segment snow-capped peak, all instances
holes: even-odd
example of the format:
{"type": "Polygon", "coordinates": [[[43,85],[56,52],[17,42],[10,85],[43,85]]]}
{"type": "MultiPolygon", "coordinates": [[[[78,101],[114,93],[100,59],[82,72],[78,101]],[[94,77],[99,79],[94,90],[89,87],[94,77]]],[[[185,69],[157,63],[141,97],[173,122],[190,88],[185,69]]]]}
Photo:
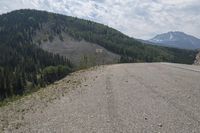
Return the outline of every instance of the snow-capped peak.
{"type": "Polygon", "coordinates": [[[151,42],[156,43],[160,45],[174,47],[190,49],[193,49],[200,48],[200,39],[197,38],[193,36],[185,34],[185,33],[177,31],[173,32],[167,32],[169,33],[160,34],[149,40],[151,42]]]}

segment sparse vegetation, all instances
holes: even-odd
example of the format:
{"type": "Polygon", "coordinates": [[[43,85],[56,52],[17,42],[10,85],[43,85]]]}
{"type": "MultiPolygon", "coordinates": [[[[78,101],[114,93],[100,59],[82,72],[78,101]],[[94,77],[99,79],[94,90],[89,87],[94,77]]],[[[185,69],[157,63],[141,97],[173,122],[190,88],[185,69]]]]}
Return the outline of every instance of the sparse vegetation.
{"type": "Polygon", "coordinates": [[[62,78],[71,72],[71,68],[68,67],[63,65],[59,65],[57,66],[49,66],[43,69],[42,74],[42,78],[40,79],[44,80],[45,83],[52,83],[57,80],[62,78]]]}

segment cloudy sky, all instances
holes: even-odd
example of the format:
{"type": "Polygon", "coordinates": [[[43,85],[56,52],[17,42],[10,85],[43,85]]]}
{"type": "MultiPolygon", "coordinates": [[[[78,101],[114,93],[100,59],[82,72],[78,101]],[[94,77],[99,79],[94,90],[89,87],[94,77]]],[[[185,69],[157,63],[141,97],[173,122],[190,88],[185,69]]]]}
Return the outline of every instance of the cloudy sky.
{"type": "Polygon", "coordinates": [[[151,38],[157,34],[166,32],[171,31],[182,31],[200,38],[200,0],[0,0],[0,14],[8,12],[13,10],[25,8],[44,10],[68,15],[91,20],[105,24],[119,30],[124,33],[132,37],[144,39],[148,39],[151,38]]]}

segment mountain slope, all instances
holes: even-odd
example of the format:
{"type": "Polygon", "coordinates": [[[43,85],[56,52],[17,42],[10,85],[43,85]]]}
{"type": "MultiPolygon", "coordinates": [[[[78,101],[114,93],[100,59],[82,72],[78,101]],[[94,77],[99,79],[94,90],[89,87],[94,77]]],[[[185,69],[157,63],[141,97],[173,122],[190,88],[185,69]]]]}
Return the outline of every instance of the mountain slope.
{"type": "Polygon", "coordinates": [[[186,49],[195,49],[200,48],[200,39],[197,38],[190,35],[188,35],[182,32],[170,32],[166,33],[158,35],[148,41],[158,44],[157,45],[172,47],[174,47],[186,49]]]}
{"type": "Polygon", "coordinates": [[[26,23],[27,24],[18,22],[24,20],[19,17],[15,16],[15,14],[0,15],[0,100],[17,95],[22,95],[29,92],[33,91],[40,87],[44,87],[45,85],[53,82],[67,75],[72,70],[72,66],[71,62],[67,59],[56,54],[50,53],[43,50],[36,45],[32,44],[32,36],[35,32],[35,28],[39,27],[39,25],[26,23]]]}
{"type": "MultiPolygon", "coordinates": [[[[114,53],[109,51],[103,47],[95,43],[93,43],[83,40],[78,40],[70,36],[69,34],[63,32],[58,36],[54,36],[53,40],[49,41],[44,41],[38,46],[44,50],[54,53],[59,54],[68,58],[72,61],[72,63],[76,65],[76,67],[82,67],[84,58],[87,58],[88,62],[87,66],[91,66],[99,64],[105,64],[116,63],[119,61],[120,57],[120,55],[114,53]],[[61,40],[59,36],[63,36],[61,40]],[[100,50],[99,54],[98,51],[98,50],[100,50]]],[[[37,45],[37,39],[41,40],[43,36],[41,34],[40,36],[36,35],[38,36],[33,38],[36,42],[37,45]]]]}
{"type": "MultiPolygon", "coordinates": [[[[3,24],[4,29],[13,28],[14,32],[12,34],[21,33],[17,36],[21,35],[23,36],[22,40],[27,40],[28,37],[31,43],[35,44],[35,39],[38,43],[38,45],[42,44],[45,42],[49,41],[49,42],[53,41],[55,37],[63,38],[62,33],[67,34],[74,39],[79,41],[84,40],[88,42],[97,44],[116,54],[120,55],[125,62],[129,61],[136,62],[141,62],[148,61],[146,62],[159,61],[164,61],[184,63],[193,63],[194,57],[194,51],[185,50],[181,50],[177,49],[146,45],[134,39],[127,36],[116,30],[104,25],[89,21],[67,16],[41,11],[31,10],[19,10],[1,16],[3,24]],[[36,40],[37,36],[41,33],[43,37],[36,40]],[[27,31],[29,32],[27,35],[27,31]]],[[[8,37],[4,40],[10,40],[10,37],[5,34],[3,35],[8,37]]],[[[19,39],[18,37],[13,40],[19,39]]]]}
{"type": "Polygon", "coordinates": [[[22,94],[26,92],[52,82],[62,77],[70,72],[72,68],[71,62],[67,59],[59,55],[62,55],[72,60],[78,68],[83,68],[99,64],[122,62],[152,62],[159,61],[174,62],[192,64],[196,55],[196,51],[147,45],[125,35],[118,31],[107,26],[86,20],[76,18],[43,11],[31,10],[18,10],[6,14],[0,15],[0,86],[1,86],[0,90],[2,95],[0,99],[17,94],[22,94]]]}

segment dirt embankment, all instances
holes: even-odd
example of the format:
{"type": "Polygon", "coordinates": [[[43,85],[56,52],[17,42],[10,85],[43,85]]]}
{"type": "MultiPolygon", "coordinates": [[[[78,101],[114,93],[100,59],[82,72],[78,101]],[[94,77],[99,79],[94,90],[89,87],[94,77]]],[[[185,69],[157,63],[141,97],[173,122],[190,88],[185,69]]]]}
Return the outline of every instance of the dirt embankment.
{"type": "MultiPolygon", "coordinates": [[[[88,84],[86,84],[86,80],[90,80],[94,81],[97,77],[92,76],[91,73],[96,71],[96,69],[100,70],[103,66],[101,67],[95,67],[85,70],[83,70],[73,73],[59,81],[56,82],[44,88],[41,88],[40,90],[11,103],[6,106],[0,107],[0,133],[9,133],[11,132],[16,133],[20,132],[18,133],[24,132],[22,133],[42,132],[42,133],[46,132],[51,133],[51,131],[43,130],[44,129],[38,130],[36,125],[43,125],[41,121],[43,120],[47,122],[47,121],[51,119],[48,115],[47,117],[48,112],[55,112],[56,108],[53,107],[53,111],[49,107],[52,105],[56,105],[60,104],[61,99],[67,95],[67,99],[68,98],[70,102],[72,99],[69,93],[73,93],[75,91],[76,95],[83,92],[85,87],[88,87],[88,84]]],[[[53,118],[55,114],[52,115],[53,118]]],[[[60,113],[60,109],[58,112],[60,113]]]]}
{"type": "Polygon", "coordinates": [[[200,49],[198,50],[199,52],[196,57],[194,64],[196,65],[200,65],[200,49]]]}

